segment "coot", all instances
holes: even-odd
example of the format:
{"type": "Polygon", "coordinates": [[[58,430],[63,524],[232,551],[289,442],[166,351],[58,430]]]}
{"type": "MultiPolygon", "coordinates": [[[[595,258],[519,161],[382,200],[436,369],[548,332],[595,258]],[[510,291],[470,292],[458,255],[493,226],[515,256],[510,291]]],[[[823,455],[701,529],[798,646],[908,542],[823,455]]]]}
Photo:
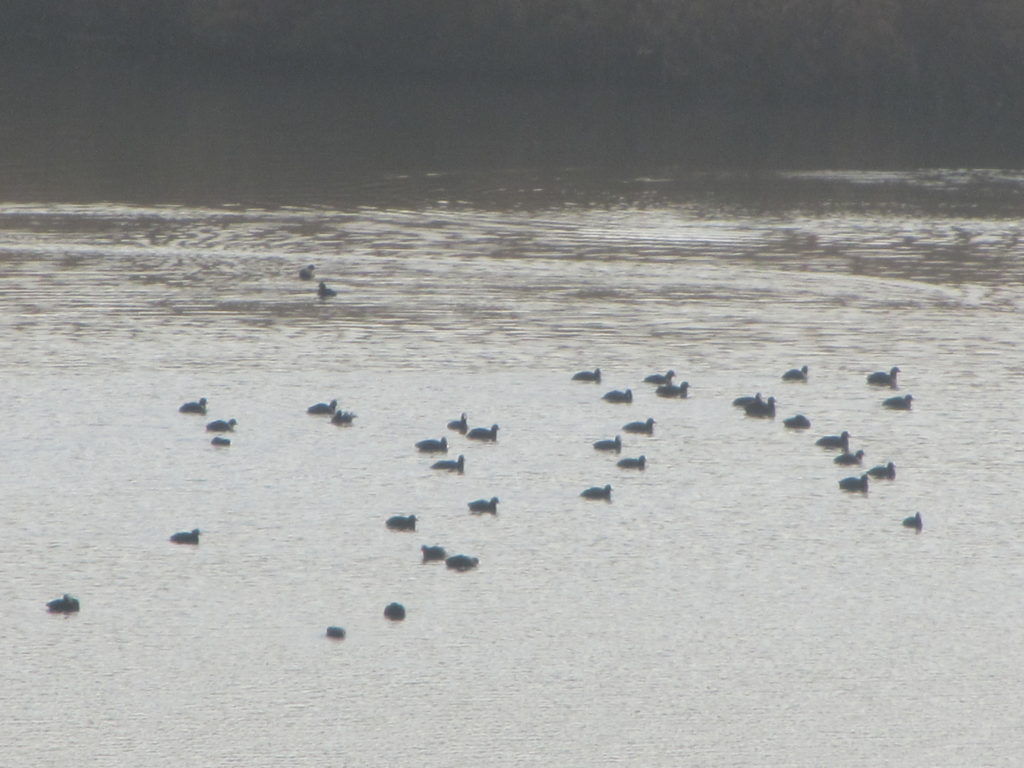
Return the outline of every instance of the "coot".
{"type": "Polygon", "coordinates": [[[592,371],[579,371],[572,376],[572,380],[581,381],[600,383],[601,379],[601,372],[599,368],[596,368],[592,371]]]}
{"type": "Polygon", "coordinates": [[[808,366],[804,365],[799,369],[790,369],[783,374],[781,378],[785,381],[791,381],[806,382],[807,380],[809,371],[808,366]]]}
{"type": "Polygon", "coordinates": [[[601,398],[608,402],[617,403],[631,403],[633,399],[631,389],[624,390],[613,390],[606,393],[601,398]]]}
{"type": "Polygon", "coordinates": [[[496,514],[499,501],[499,497],[493,497],[489,499],[478,499],[467,503],[470,511],[477,514],[486,513],[496,514]]]}
{"type": "Polygon", "coordinates": [[[171,542],[181,544],[199,544],[200,530],[198,529],[193,529],[192,531],[178,532],[171,535],[169,539],[171,542]]]}
{"type": "Polygon", "coordinates": [[[184,403],[179,408],[179,412],[186,413],[206,414],[207,410],[207,399],[204,396],[197,401],[184,403]]]}
{"type": "Polygon", "coordinates": [[[882,371],[877,371],[868,375],[866,379],[868,384],[879,386],[886,386],[894,388],[897,386],[897,376],[902,370],[894,365],[888,372],[882,371]]]}
{"type": "Polygon", "coordinates": [[[612,487],[608,484],[603,487],[593,487],[586,489],[580,493],[580,496],[587,499],[599,499],[610,500],[612,487]]]}
{"type": "Polygon", "coordinates": [[[80,604],[78,599],[66,593],[59,598],[47,602],[46,606],[48,611],[52,613],[71,613],[80,611],[80,604]]]}

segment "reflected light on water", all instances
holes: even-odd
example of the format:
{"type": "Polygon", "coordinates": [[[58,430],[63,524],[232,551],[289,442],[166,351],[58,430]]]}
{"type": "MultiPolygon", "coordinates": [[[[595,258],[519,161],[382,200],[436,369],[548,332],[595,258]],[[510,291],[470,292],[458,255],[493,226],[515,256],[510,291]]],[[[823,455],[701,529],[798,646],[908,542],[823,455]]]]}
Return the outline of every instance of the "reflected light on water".
{"type": "MultiPolygon", "coordinates": [[[[1019,220],[996,209],[962,217],[914,196],[918,186],[955,197],[1023,181],[1017,174],[919,175],[777,174],[778,202],[754,204],[744,183],[708,180],[716,195],[694,195],[694,181],[666,171],[632,198],[502,207],[458,182],[443,204],[229,208],[8,203],[0,208],[0,320],[4,375],[3,582],[9,585],[7,641],[0,650],[15,711],[0,731],[11,764],[107,766],[144,750],[146,765],[311,763],[336,754],[357,765],[431,764],[556,765],[564,764],[869,765],[1003,764],[1020,750],[1020,615],[1011,608],[1024,576],[1015,528],[1019,380],[1023,369],[1014,319],[1023,299],[1019,220]],[[848,429],[867,466],[895,462],[897,479],[873,481],[867,495],[840,493],[838,480],[861,469],[838,467],[813,440],[848,429]],[[464,476],[433,471],[413,443],[444,434],[467,462],[464,476]],[[913,411],[889,412],[865,375],[900,365],[900,394],[913,393],[913,411]],[[420,558],[423,543],[481,558],[478,570],[460,574],[420,558]],[[671,368],[691,384],[689,398],[658,398],[642,376],[671,368]],[[756,392],[778,398],[777,420],[747,418],[731,399],[756,392]],[[591,443],[623,434],[623,456],[646,456],[644,472],[621,470],[591,443]],[[501,425],[497,443],[477,443],[443,427],[465,411],[471,426],[501,425]],[[303,412],[309,403],[334,400],[358,416],[349,428],[303,412]],[[238,418],[230,448],[214,449],[202,424],[213,418],[238,418]],[[41,605],[68,590],[83,600],[80,615],[49,617],[41,605]],[[339,296],[322,301],[296,271],[309,262],[339,296]],[[497,515],[469,515],[467,501],[500,496],[497,515]],[[417,515],[415,534],[386,530],[391,514],[417,515]],[[199,527],[199,547],[171,546],[168,535],[199,527]],[[209,397],[207,417],[177,413],[180,402],[209,397]],[[397,600],[410,610],[404,623],[384,622],[382,608],[397,600]],[[581,500],[581,489],[612,484],[612,502],[581,500]],[[806,432],[783,429],[780,419],[801,412],[813,422],[806,432]],[[624,423],[652,417],[652,436],[623,433],[624,423]],[[631,387],[629,406],[602,402],[606,390],[631,387]],[[602,368],[600,385],[570,381],[575,370],[602,368]],[[782,372],[806,364],[807,383],[781,382],[782,372]],[[899,523],[917,510],[925,520],[919,535],[899,523]],[[325,627],[344,624],[347,639],[328,643],[325,627]],[[58,722],[62,739],[42,738],[58,722]]],[[[421,177],[388,180],[401,201],[423,194],[421,177]]]]}

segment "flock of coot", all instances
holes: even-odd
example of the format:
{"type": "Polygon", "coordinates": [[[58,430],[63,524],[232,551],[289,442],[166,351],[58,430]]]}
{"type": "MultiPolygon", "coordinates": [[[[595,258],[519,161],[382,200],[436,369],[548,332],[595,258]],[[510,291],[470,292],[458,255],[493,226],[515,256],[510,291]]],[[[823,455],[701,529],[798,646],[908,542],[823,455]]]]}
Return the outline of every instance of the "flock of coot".
{"type": "MultiPolygon", "coordinates": [[[[864,456],[864,450],[850,451],[850,432],[844,431],[837,435],[825,435],[814,443],[823,449],[840,451],[832,461],[841,466],[860,466],[864,456]]],[[[422,563],[443,561],[450,570],[467,571],[477,567],[480,559],[463,554],[450,555],[441,545],[421,545],[422,563]]],[[[892,461],[872,467],[858,476],[845,477],[837,483],[843,492],[867,493],[870,478],[895,480],[895,465],[892,461]]],[[[775,419],[776,399],[757,393],[736,398],[732,403],[753,418],[775,419]]],[[[446,428],[470,440],[496,442],[499,426],[469,428],[466,413],[446,423],[446,428]]],[[[645,383],[655,385],[658,396],[688,398],[689,383],[674,384],[675,372],[669,369],[665,374],[651,374],[644,379],[645,383]]],[[[333,423],[344,426],[351,425],[356,414],[338,409],[338,400],[314,404],[307,409],[308,414],[330,416],[333,423]]],[[[215,434],[211,442],[219,446],[229,446],[231,441],[222,435],[233,431],[238,422],[233,418],[208,421],[206,430],[215,434]]],[[[50,613],[70,614],[80,611],[80,601],[68,593],[45,604],[50,613]]],[[[447,453],[450,447],[447,436],[437,438],[424,438],[413,445],[418,452],[429,454],[447,453]]],[[[899,368],[893,367],[888,371],[878,371],[867,376],[866,381],[870,386],[896,388],[899,368]]],[[[415,515],[393,515],[384,522],[388,529],[400,532],[415,532],[417,519],[415,515]]],[[[430,465],[431,469],[462,474],[465,467],[465,457],[460,453],[456,459],[440,459],[430,465]]],[[[497,496],[467,502],[472,514],[496,514],[499,501],[497,496]]],[[[653,435],[655,419],[627,422],[622,428],[626,433],[653,435]]],[[[611,501],[612,485],[585,488],[579,495],[585,499],[611,501]]],[[[176,544],[198,545],[201,533],[199,528],[172,534],[169,541],[176,544]]],[[[594,450],[619,454],[622,450],[621,436],[593,442],[594,450]]],[[[910,410],[913,398],[908,395],[889,397],[881,402],[884,407],[895,410],[910,410]]],[[[206,397],[182,404],[178,409],[181,413],[206,415],[208,403],[206,397]]],[[[632,389],[607,391],[601,398],[609,403],[632,403],[632,389]]],[[[811,421],[801,413],[782,420],[786,429],[810,429],[811,421]]],[[[808,366],[786,371],[781,377],[784,382],[808,382],[808,366]]],[[[620,458],[616,466],[626,469],[645,470],[646,456],[620,458]]],[[[384,610],[385,617],[396,622],[405,618],[405,609],[400,603],[390,603],[384,610]]],[[[576,381],[601,383],[601,370],[579,371],[571,378],[576,381]]],[[[920,532],[924,526],[919,512],[902,520],[902,525],[920,532]]],[[[345,628],[332,625],[327,628],[326,635],[332,638],[345,638],[345,628]]],[[[301,279],[312,279],[313,264],[300,271],[301,279]]]]}
{"type": "MultiPolygon", "coordinates": [[[[851,436],[847,430],[838,435],[827,435],[818,439],[815,444],[825,449],[842,451],[832,460],[835,464],[843,466],[860,466],[865,455],[863,450],[850,451],[849,441],[851,436]]],[[[845,477],[838,482],[840,490],[855,493],[867,493],[869,486],[869,478],[894,480],[895,476],[895,465],[891,461],[886,464],[874,466],[858,476],[845,477]]],[[[760,392],[752,396],[744,396],[734,399],[733,405],[744,408],[749,416],[775,418],[775,401],[773,397],[764,400],[760,392]]],[[[888,371],[878,371],[870,374],[865,378],[868,385],[896,389],[900,368],[893,367],[888,371]]],[[[908,394],[901,396],[892,396],[881,401],[883,407],[895,410],[910,410],[913,397],[908,394]]],[[[784,427],[792,429],[809,429],[811,421],[801,413],[783,420],[784,427]]],[[[782,375],[783,380],[789,382],[807,382],[809,371],[807,365],[799,369],[791,369],[782,375]]],[[[920,532],[923,526],[920,512],[904,519],[902,525],[920,532]]]]}
{"type": "MultiPolygon", "coordinates": [[[[849,451],[850,432],[844,431],[839,435],[826,435],[816,441],[816,446],[841,452],[832,460],[835,464],[843,466],[860,466],[865,455],[863,450],[849,451]]],[[[894,480],[896,467],[891,461],[886,464],[874,466],[860,475],[843,478],[838,484],[841,491],[864,493],[868,492],[869,478],[894,480]]],[[[744,410],[747,416],[754,418],[774,419],[776,415],[776,399],[772,396],[765,398],[759,393],[740,396],[731,401],[733,405],[744,410]]],[[[643,381],[657,386],[657,395],[687,398],[689,385],[687,381],[676,385],[672,383],[676,375],[673,369],[663,374],[657,373],[646,376],[643,381]]],[[[893,367],[888,371],[880,371],[869,374],[866,378],[867,385],[896,389],[900,368],[893,367]]],[[[894,410],[910,410],[913,399],[912,394],[888,397],[882,401],[882,407],[894,410]]],[[[602,399],[611,403],[633,403],[633,393],[630,388],[611,390],[602,395],[602,399]]],[[[785,382],[807,383],[810,369],[805,365],[784,372],[780,378],[785,382]]],[[[627,423],[621,428],[626,432],[651,435],[654,429],[655,419],[627,423]]],[[[586,488],[580,495],[584,498],[610,500],[612,491],[611,485],[586,488]]],[[[802,413],[783,419],[784,428],[803,430],[811,428],[811,421],[802,413]]],[[[622,449],[621,437],[617,437],[595,441],[593,446],[595,450],[620,453],[622,449]]],[[[576,372],[571,378],[575,381],[601,383],[601,368],[576,372]]],[[[644,470],[646,464],[646,456],[619,459],[618,467],[644,470]]],[[[921,515],[918,513],[902,520],[903,526],[921,531],[923,526],[921,515]]]]}
{"type": "MultiPolygon", "coordinates": [[[[479,558],[463,554],[450,554],[440,545],[422,545],[422,563],[443,561],[448,569],[463,572],[476,568],[479,564],[479,558]]],[[[466,439],[495,443],[499,428],[498,424],[470,429],[464,412],[459,419],[448,422],[447,428],[464,435],[466,439]]],[[[338,400],[314,404],[306,409],[308,415],[329,416],[334,424],[350,425],[355,417],[355,413],[338,410],[338,400]]],[[[50,601],[45,605],[50,613],[70,614],[80,611],[79,599],[65,593],[62,597],[50,601]]],[[[403,532],[416,531],[416,515],[394,515],[385,520],[386,528],[403,532]]],[[[498,497],[468,501],[469,511],[474,514],[497,514],[498,497]]],[[[424,439],[414,445],[421,453],[446,453],[448,449],[447,436],[439,439],[424,439]]],[[[170,543],[186,545],[199,545],[201,530],[197,529],[173,533],[169,538],[170,543]]],[[[431,469],[463,473],[465,460],[462,454],[455,460],[438,460],[431,465],[431,469]]],[[[238,422],[234,417],[226,420],[220,419],[206,423],[206,431],[216,433],[233,432],[238,422]]],[[[181,405],[178,409],[180,413],[207,415],[208,400],[204,397],[181,405]]],[[[393,602],[386,606],[383,613],[386,618],[393,621],[403,620],[407,614],[403,605],[393,602]]],[[[328,637],[339,639],[346,637],[345,628],[332,624],[325,632],[328,637]]],[[[230,440],[218,434],[212,440],[213,445],[230,446],[230,440]]]]}
{"type": "MultiPolygon", "coordinates": [[[[317,294],[319,298],[323,299],[333,297],[337,295],[337,291],[328,287],[324,281],[320,280],[318,284],[317,294]]],[[[301,280],[310,281],[315,279],[314,275],[316,268],[312,263],[299,269],[298,275],[301,280]]]]}

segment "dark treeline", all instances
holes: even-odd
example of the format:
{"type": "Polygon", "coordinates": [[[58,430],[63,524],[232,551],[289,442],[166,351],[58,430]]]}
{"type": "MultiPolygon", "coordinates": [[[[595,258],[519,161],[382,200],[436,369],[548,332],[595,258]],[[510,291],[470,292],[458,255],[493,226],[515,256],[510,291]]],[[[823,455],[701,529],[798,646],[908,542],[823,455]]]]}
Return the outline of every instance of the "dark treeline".
{"type": "Polygon", "coordinates": [[[442,82],[499,82],[519,86],[580,84],[652,88],[682,99],[735,104],[782,103],[864,107],[902,105],[944,110],[1015,110],[1024,102],[1024,1],[1006,0],[6,0],[0,6],[0,40],[8,57],[90,57],[161,64],[312,70],[359,78],[416,77],[442,82]]]}

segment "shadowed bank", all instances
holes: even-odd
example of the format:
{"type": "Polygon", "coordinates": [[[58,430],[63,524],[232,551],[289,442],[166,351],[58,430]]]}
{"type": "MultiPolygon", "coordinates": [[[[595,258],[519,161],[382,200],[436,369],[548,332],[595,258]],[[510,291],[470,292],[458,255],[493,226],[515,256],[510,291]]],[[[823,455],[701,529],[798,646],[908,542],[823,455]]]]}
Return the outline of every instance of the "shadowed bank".
{"type": "Polygon", "coordinates": [[[104,0],[59,6],[12,0],[0,9],[0,97],[7,108],[0,125],[4,148],[0,193],[5,199],[297,203],[337,201],[354,189],[362,202],[382,175],[533,168],[596,168],[655,174],[663,168],[707,169],[1013,167],[1022,162],[1018,130],[1024,86],[1024,5],[1007,3],[797,2],[768,10],[753,2],[488,2],[317,2],[157,0],[128,4],[104,0]]]}
{"type": "Polygon", "coordinates": [[[359,80],[414,79],[436,83],[487,83],[526,88],[551,83],[656,89],[680,101],[754,106],[775,103],[850,106],[907,104],[937,110],[1007,107],[1019,102],[1024,75],[1018,63],[1024,59],[1024,5],[1008,2],[934,2],[930,0],[876,0],[858,3],[824,0],[766,3],[749,0],[643,0],[631,4],[607,0],[493,0],[471,4],[449,0],[313,0],[299,4],[270,0],[210,3],[203,0],[150,0],[142,4],[102,0],[86,3],[39,3],[34,0],[7,0],[0,11],[0,41],[13,59],[95,56],[126,63],[144,60],[205,72],[225,66],[281,71],[326,72],[359,80]]]}

